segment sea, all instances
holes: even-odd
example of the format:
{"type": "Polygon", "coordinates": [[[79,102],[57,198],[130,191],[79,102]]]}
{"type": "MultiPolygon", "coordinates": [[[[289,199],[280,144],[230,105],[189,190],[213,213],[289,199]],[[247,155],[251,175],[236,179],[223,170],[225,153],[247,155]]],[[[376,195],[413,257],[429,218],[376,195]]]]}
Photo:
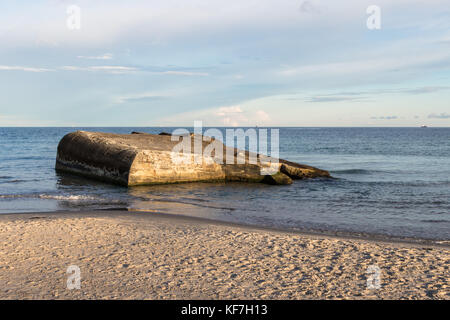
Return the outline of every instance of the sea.
{"type": "Polygon", "coordinates": [[[77,130],[122,133],[136,131],[152,133],[171,132],[176,128],[153,127],[149,128],[129,127],[93,128],[31,127],[23,128],[9,127],[0,129],[0,214],[35,212],[73,211],[126,209],[132,213],[142,211],[149,215],[161,213],[196,217],[248,225],[286,230],[366,237],[413,239],[447,243],[450,239],[450,128],[345,128],[305,127],[279,128],[280,158],[329,170],[334,179],[297,180],[291,185],[275,186],[262,184],[240,183],[192,183],[131,187],[124,187],[101,182],[74,175],[57,173],[54,168],[58,142],[65,134],[77,130]]]}

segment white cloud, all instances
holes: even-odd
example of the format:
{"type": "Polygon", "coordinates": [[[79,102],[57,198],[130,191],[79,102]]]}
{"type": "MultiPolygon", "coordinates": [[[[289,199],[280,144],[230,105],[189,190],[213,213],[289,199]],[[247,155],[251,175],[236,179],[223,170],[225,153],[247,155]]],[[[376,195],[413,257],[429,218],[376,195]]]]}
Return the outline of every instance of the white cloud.
{"type": "Polygon", "coordinates": [[[82,59],[99,60],[109,60],[113,59],[113,54],[109,53],[105,53],[105,54],[98,56],[77,56],[77,58],[82,59]]]}
{"type": "Polygon", "coordinates": [[[257,110],[256,113],[256,119],[262,122],[266,122],[271,120],[271,119],[268,113],[267,113],[263,110],[257,110]]]}
{"type": "Polygon", "coordinates": [[[97,71],[116,72],[120,73],[125,72],[130,72],[137,71],[137,69],[133,67],[117,66],[92,66],[88,68],[93,71],[97,71]]]}
{"type": "Polygon", "coordinates": [[[9,71],[16,71],[35,72],[45,72],[54,71],[53,69],[43,68],[30,67],[18,66],[12,66],[0,65],[0,70],[9,71]]]}
{"type": "Polygon", "coordinates": [[[208,73],[198,72],[179,71],[165,71],[160,73],[163,73],[161,74],[172,75],[190,76],[209,76],[209,74],[208,73]]]}
{"type": "Polygon", "coordinates": [[[252,107],[245,107],[237,105],[233,106],[226,106],[189,112],[185,112],[168,117],[163,118],[158,120],[159,123],[164,123],[170,125],[193,125],[194,121],[198,120],[202,120],[205,126],[218,126],[241,127],[251,127],[257,125],[269,125],[271,118],[267,112],[261,109],[255,109],[252,107]]]}
{"type": "MultiPolygon", "coordinates": [[[[134,73],[139,71],[143,72],[143,70],[134,67],[120,66],[90,66],[86,67],[76,66],[64,66],[59,69],[67,71],[80,71],[99,72],[103,72],[117,74],[130,73],[134,73]]],[[[149,71],[149,73],[163,75],[169,75],[190,76],[209,76],[209,73],[196,72],[182,71],[178,71],[172,70],[174,71],[165,71],[159,72],[149,71]]]]}
{"type": "Polygon", "coordinates": [[[228,126],[236,127],[245,123],[248,123],[248,118],[244,112],[242,110],[240,106],[232,106],[228,107],[221,107],[215,115],[219,116],[221,121],[223,125],[228,126]]]}
{"type": "Polygon", "coordinates": [[[169,95],[164,93],[145,92],[143,93],[139,93],[120,96],[114,98],[113,101],[114,103],[119,104],[134,102],[147,102],[164,99],[169,97],[169,95]]]}
{"type": "Polygon", "coordinates": [[[217,113],[218,116],[226,116],[230,114],[234,114],[243,113],[243,112],[240,106],[231,106],[229,107],[220,107],[218,112],[217,113]]]}
{"type": "Polygon", "coordinates": [[[406,89],[402,91],[406,93],[417,94],[422,94],[433,93],[437,92],[450,90],[450,86],[426,86],[424,87],[415,88],[411,89],[406,89]]]}
{"type": "Polygon", "coordinates": [[[450,114],[446,113],[439,113],[441,114],[431,113],[433,114],[429,114],[428,117],[430,119],[450,119],[450,114]]]}
{"type": "Polygon", "coordinates": [[[70,71],[78,71],[103,72],[117,74],[130,73],[138,71],[138,69],[133,67],[119,66],[91,66],[87,67],[71,66],[64,66],[60,68],[61,70],[70,71]]]}
{"type": "Polygon", "coordinates": [[[450,59],[450,53],[446,52],[439,52],[437,53],[429,53],[425,55],[415,55],[404,57],[400,59],[396,57],[391,58],[359,60],[357,61],[347,61],[319,64],[305,65],[287,68],[279,72],[279,75],[288,77],[297,76],[323,76],[325,75],[336,76],[352,74],[362,74],[370,72],[379,72],[390,71],[408,68],[421,67],[436,63],[443,62],[450,59]]]}
{"type": "Polygon", "coordinates": [[[399,118],[398,116],[392,115],[393,116],[387,115],[389,116],[372,116],[371,119],[376,120],[395,120],[399,118]]]}

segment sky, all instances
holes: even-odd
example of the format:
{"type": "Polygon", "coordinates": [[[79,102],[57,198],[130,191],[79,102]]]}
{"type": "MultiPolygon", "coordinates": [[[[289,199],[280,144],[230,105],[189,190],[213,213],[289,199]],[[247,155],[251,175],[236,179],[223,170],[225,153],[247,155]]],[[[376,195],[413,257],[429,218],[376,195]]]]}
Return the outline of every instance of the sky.
{"type": "Polygon", "coordinates": [[[194,121],[203,121],[204,126],[427,126],[450,127],[450,0],[243,0],[124,1],[114,0],[47,0],[19,1],[5,0],[0,3],[0,126],[193,126],[194,121]],[[368,28],[367,22],[377,18],[368,7],[374,5],[379,8],[379,29],[368,28]]]}

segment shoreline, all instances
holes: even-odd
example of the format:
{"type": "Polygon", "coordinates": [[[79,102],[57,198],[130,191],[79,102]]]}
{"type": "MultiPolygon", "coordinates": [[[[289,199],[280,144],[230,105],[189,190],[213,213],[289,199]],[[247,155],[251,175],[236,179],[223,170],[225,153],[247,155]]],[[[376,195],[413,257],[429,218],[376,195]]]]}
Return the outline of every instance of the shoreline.
{"type": "Polygon", "coordinates": [[[378,243],[378,242],[390,244],[402,244],[423,247],[450,248],[450,240],[404,237],[394,236],[382,234],[351,231],[339,231],[308,229],[291,229],[279,227],[261,226],[250,224],[211,219],[177,214],[173,214],[154,211],[129,209],[120,207],[120,208],[99,209],[77,210],[37,211],[39,212],[0,213],[0,220],[5,216],[17,217],[23,215],[43,215],[48,216],[57,215],[69,215],[73,214],[76,218],[78,215],[93,216],[97,216],[126,215],[132,218],[140,217],[145,219],[162,218],[193,222],[221,226],[226,226],[266,232],[273,232],[312,237],[321,237],[346,240],[358,240],[378,243]]]}
{"type": "Polygon", "coordinates": [[[357,239],[291,232],[212,221],[207,219],[161,214],[115,210],[105,211],[96,211],[10,214],[0,215],[0,230],[3,240],[0,244],[0,299],[382,299],[450,299],[449,265],[450,251],[448,247],[399,242],[357,239]],[[67,286],[68,274],[66,269],[76,265],[81,271],[81,289],[69,290],[67,286]],[[369,270],[374,267],[379,268],[381,287],[369,288],[369,270]]]}

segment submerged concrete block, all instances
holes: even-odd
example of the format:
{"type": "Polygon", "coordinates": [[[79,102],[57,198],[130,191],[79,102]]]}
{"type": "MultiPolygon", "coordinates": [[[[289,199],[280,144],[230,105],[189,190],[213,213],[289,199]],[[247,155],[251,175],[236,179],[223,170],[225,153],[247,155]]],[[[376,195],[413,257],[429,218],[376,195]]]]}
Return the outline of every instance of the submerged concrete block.
{"type": "Polygon", "coordinates": [[[204,181],[232,181],[259,182],[273,184],[291,184],[293,179],[300,179],[331,176],[327,171],[283,160],[278,160],[234,148],[227,147],[217,140],[205,141],[204,137],[199,135],[181,136],[175,136],[165,133],[158,135],[135,132],[131,134],[118,134],[82,131],[77,131],[68,134],[62,138],[58,146],[56,162],[56,170],[80,175],[127,186],[204,181]],[[185,149],[180,150],[181,141],[188,142],[192,147],[187,153],[185,149]],[[227,153],[232,156],[232,164],[225,160],[227,153]],[[242,159],[244,163],[238,164],[238,158],[242,159]],[[270,174],[264,174],[269,169],[270,174]]]}

